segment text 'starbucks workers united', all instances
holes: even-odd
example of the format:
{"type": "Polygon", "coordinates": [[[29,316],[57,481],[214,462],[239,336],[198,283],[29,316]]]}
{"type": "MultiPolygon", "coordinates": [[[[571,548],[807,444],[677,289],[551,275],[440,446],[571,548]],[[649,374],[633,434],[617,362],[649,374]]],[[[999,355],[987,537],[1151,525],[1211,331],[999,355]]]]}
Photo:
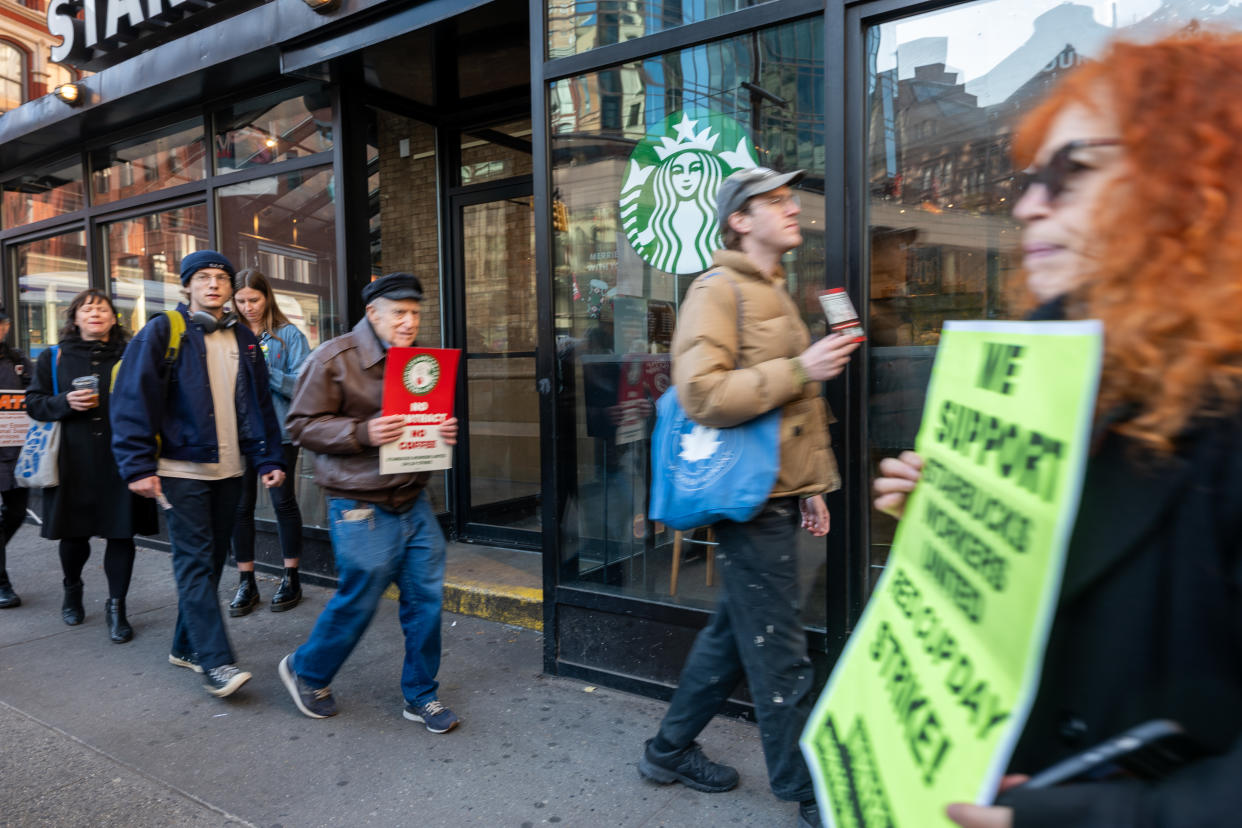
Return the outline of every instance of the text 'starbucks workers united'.
{"type": "Polygon", "coordinates": [[[698,273],[710,267],[712,251],[721,246],[716,217],[716,198],[721,181],[736,170],[758,166],[751,156],[751,140],[742,127],[730,118],[712,112],[695,116],[677,111],[664,120],[659,130],[648,135],[632,152],[620,196],[622,226],[631,245],[642,259],[659,270],[680,274],[698,273]]]}

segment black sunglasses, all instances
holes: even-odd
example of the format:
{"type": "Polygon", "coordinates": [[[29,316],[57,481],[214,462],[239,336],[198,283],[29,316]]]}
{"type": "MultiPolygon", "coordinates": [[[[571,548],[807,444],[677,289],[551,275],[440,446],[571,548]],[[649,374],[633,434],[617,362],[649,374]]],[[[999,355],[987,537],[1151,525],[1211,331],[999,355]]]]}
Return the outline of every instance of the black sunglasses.
{"type": "Polygon", "coordinates": [[[1121,139],[1102,138],[1100,139],[1081,139],[1068,142],[1056,150],[1044,165],[1030,167],[1017,173],[1014,177],[1016,196],[1021,198],[1033,184],[1041,184],[1046,188],[1048,200],[1053,201],[1064,191],[1070,178],[1075,174],[1088,168],[1088,165],[1076,161],[1070,156],[1077,150],[1090,147],[1115,146],[1121,144],[1121,139]]]}

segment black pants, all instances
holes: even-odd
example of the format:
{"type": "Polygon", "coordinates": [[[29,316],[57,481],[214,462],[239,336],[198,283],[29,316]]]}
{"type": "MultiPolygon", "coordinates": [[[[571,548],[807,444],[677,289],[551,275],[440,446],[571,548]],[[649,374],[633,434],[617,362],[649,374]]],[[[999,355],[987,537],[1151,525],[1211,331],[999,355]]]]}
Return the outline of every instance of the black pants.
{"type": "Polygon", "coordinates": [[[162,489],[173,508],[166,513],[172,550],[172,563],[178,591],[178,615],[172,648],[175,655],[196,654],[204,670],[235,662],[235,657],[228,640],[217,592],[221,574],[228,552],[231,530],[241,489],[241,477],[218,480],[199,480],[161,476],[162,489]]]}
{"type": "Polygon", "coordinates": [[[7,583],[7,564],[6,551],[7,543],[24,521],[26,516],[29,493],[29,489],[17,487],[0,492],[0,583],[7,583]]]}
{"type": "MultiPolygon", "coordinates": [[[[302,550],[302,519],[295,492],[296,485],[295,470],[298,447],[286,442],[282,447],[287,472],[284,483],[280,486],[268,490],[275,514],[283,559],[300,559],[302,550]]],[[[235,560],[239,563],[254,562],[255,523],[254,518],[259,483],[257,471],[253,465],[249,465],[242,479],[242,489],[233,530],[232,543],[235,560]]]]}
{"type": "Polygon", "coordinates": [[[679,685],[659,729],[661,742],[678,749],[688,746],[720,709],[742,676],[746,677],[755,708],[772,791],[779,799],[801,801],[813,798],[813,784],[797,743],[815,701],[811,694],[814,678],[802,624],[799,620],[796,539],[801,520],[797,498],[782,498],[769,501],[760,514],[747,523],[719,522],[714,527],[719,544],[717,550],[724,590],[712,621],[698,635],[682,672],[679,685]]]}
{"type": "MultiPolygon", "coordinates": [[[[109,538],[106,543],[104,565],[110,599],[125,599],[131,581],[135,557],[135,544],[132,538],[109,538]]],[[[64,585],[68,586],[80,583],[82,573],[90,554],[90,537],[62,539],[59,544],[59,553],[64,579],[64,585]]]]}

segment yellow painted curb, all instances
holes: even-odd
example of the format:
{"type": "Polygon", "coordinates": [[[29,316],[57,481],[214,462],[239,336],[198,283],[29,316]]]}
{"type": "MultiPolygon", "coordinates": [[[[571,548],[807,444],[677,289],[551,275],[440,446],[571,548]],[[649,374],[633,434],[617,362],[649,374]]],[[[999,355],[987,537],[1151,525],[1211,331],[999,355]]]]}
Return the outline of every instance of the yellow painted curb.
{"type": "MultiPolygon", "coordinates": [[[[542,632],[542,589],[463,580],[445,580],[443,608],[448,611],[521,627],[542,632]]],[[[395,600],[400,596],[394,583],[385,592],[383,597],[395,600]]]]}

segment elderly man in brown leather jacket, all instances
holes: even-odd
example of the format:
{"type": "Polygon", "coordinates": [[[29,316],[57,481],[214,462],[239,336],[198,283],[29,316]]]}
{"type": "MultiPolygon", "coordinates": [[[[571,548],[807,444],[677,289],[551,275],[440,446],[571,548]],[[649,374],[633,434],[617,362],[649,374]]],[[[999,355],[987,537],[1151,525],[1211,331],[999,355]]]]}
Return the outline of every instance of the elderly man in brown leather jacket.
{"type": "Polygon", "coordinates": [[[821,493],[838,489],[840,481],[829,441],[827,407],[821,396],[821,382],[839,376],[859,343],[836,334],[814,343],[788,290],[780,257],[801,244],[799,196],[789,187],[801,179],[802,171],[782,174],[762,167],[736,172],[722,183],[717,199],[720,225],[727,248],[714,253],[714,267],[693,282],[684,301],[673,340],[673,380],[689,417],[711,427],[734,427],[778,407],[782,409],[780,470],[766,506],[748,523],[722,521],[715,524],[725,588],[711,623],[697,636],[669,709],[656,736],[647,742],[638,766],[642,776],[660,783],[679,782],[703,792],[726,792],[738,783],[734,768],[708,760],[694,740],[727,699],[739,679],[745,674],[753,698],[772,789],[780,799],[799,802],[799,826],[820,825],[811,777],[796,744],[812,706],[813,673],[798,612],[796,537],[799,524],[817,537],[828,534],[830,517],[821,493]]]}
{"type": "MultiPolygon", "coordinates": [[[[308,640],[279,663],[279,674],[300,712],[313,718],[325,718],[338,712],[329,685],[369,624],[385,589],[395,581],[400,591],[399,615],[406,642],[401,683],[405,718],[425,725],[433,733],[446,733],[460,723],[458,717],[437,699],[437,676],[441,654],[440,628],[446,543],[425,491],[429,472],[380,475],[379,447],[400,438],[404,415],[380,416],[387,348],[413,346],[418,332],[423,294],[420,281],[410,273],[391,273],[369,284],[362,292],[367,314],[350,332],[323,344],[306,358],[285,423],[294,442],[314,452],[315,479],[327,495],[333,547],[339,582],[338,589],[317,620],[308,640]]],[[[452,417],[441,426],[441,435],[448,444],[456,443],[457,420],[452,417]]]]}

